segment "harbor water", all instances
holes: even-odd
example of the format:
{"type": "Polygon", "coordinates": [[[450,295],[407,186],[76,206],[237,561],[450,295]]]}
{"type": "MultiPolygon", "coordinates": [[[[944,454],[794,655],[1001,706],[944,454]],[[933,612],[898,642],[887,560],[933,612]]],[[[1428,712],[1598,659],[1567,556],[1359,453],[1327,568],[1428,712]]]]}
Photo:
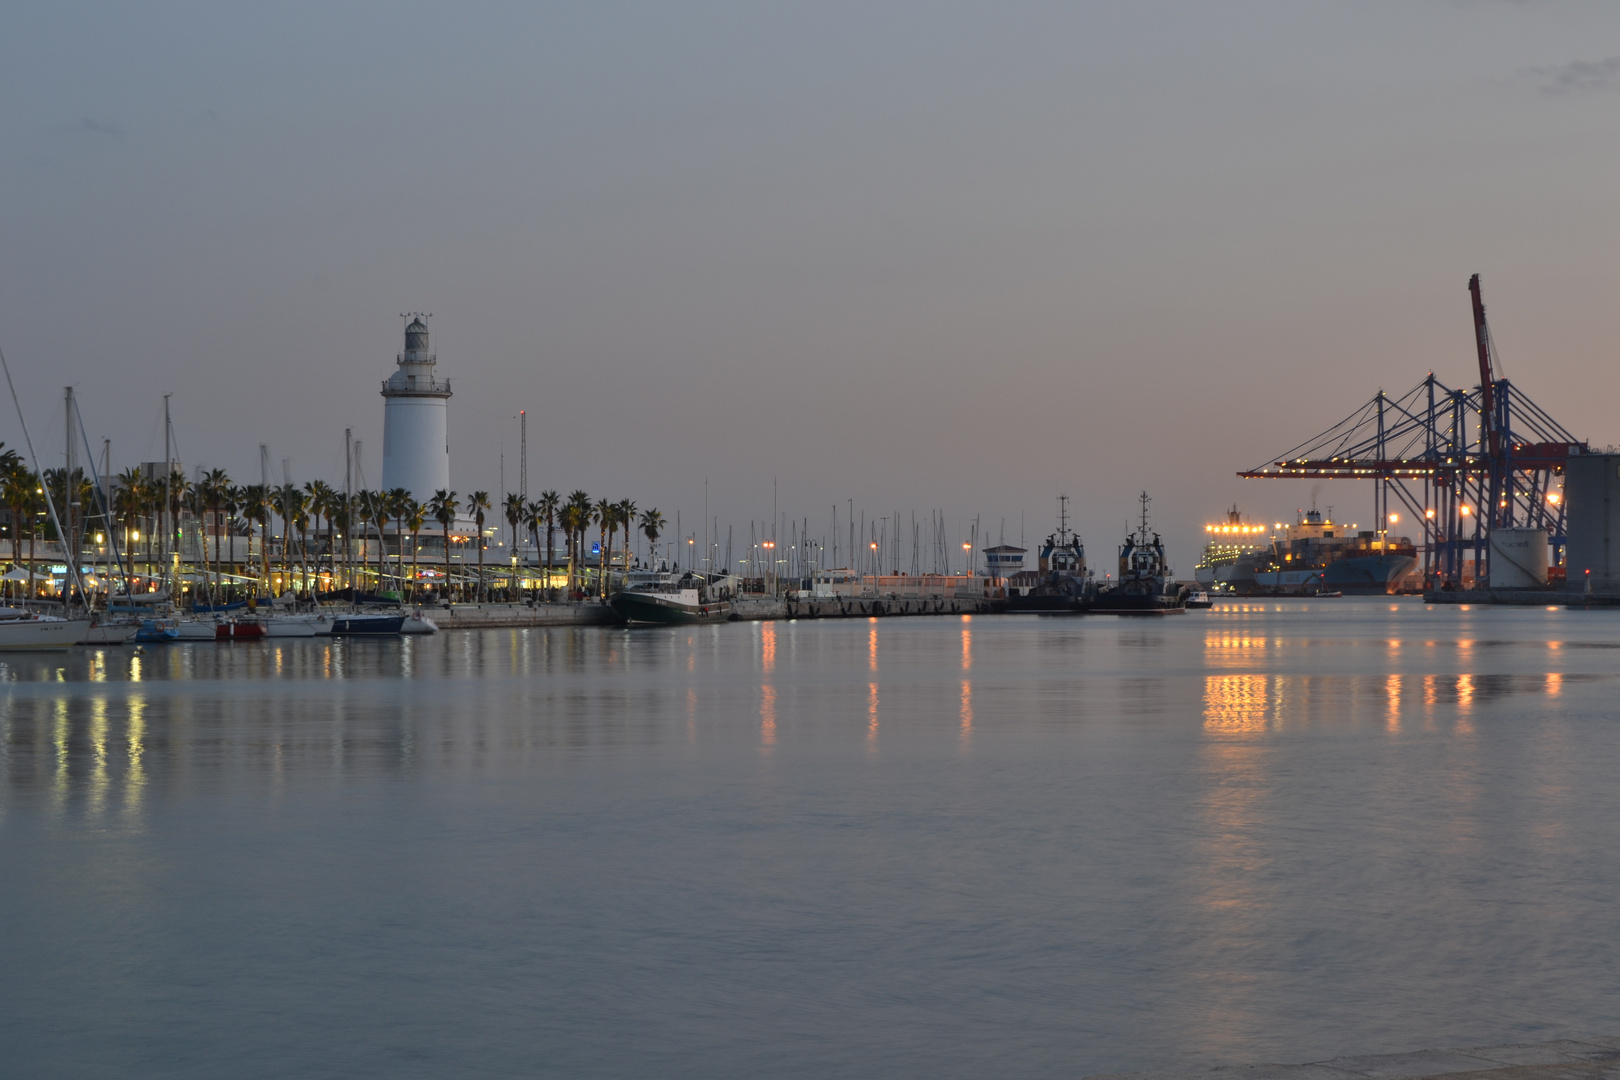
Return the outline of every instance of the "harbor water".
{"type": "Polygon", "coordinates": [[[1236,603],[1164,618],[995,616],[780,622],[629,631],[595,627],[469,631],[413,639],[303,640],[0,657],[0,1075],[96,1077],[755,1077],[759,1076],[1038,1077],[1548,1039],[1620,1029],[1620,612],[1426,606],[1412,599],[1236,603]]]}

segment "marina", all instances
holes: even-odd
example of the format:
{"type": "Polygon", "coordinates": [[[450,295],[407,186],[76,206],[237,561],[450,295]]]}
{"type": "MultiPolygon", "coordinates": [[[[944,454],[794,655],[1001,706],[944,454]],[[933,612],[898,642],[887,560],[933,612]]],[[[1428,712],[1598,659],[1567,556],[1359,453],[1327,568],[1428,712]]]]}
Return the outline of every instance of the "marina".
{"type": "Polygon", "coordinates": [[[1609,312],[1619,287],[1620,4],[669,4],[20,5],[5,19],[0,320],[0,1080],[447,1080],[833,1080],[1620,1080],[1620,454],[1609,312]]]}

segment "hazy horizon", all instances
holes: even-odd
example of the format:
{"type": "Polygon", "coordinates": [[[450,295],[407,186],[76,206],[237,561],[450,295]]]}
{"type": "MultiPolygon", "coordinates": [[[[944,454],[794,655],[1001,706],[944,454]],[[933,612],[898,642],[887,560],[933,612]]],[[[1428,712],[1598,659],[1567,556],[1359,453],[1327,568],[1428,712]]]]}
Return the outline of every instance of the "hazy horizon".
{"type": "MultiPolygon", "coordinates": [[[[401,346],[400,311],[429,310],[440,373],[451,379],[452,483],[468,490],[517,490],[518,409],[529,410],[529,486],[631,499],[699,531],[706,477],[711,515],[742,529],[779,508],[824,535],[834,504],[876,517],[943,510],[954,543],[977,514],[986,537],[1033,542],[1052,528],[1058,493],[1068,493],[1093,566],[1104,571],[1144,489],[1178,572],[1189,577],[1207,522],[1235,502],[1259,521],[1282,521],[1311,503],[1311,484],[1234,477],[1333,424],[1380,389],[1402,393],[1431,371],[1453,387],[1476,383],[1465,283],[1479,272],[1507,376],[1582,439],[1620,442],[1606,406],[1620,388],[1606,342],[1620,225],[1620,11],[1606,4],[1457,3],[1040,5],[435,7],[431,5],[32,7],[0,15],[0,129],[11,149],[0,169],[0,337],[44,465],[61,452],[61,387],[76,386],[90,439],[111,438],[115,468],[162,457],[162,394],[171,392],[181,460],[257,481],[260,442],[300,480],[341,477],[345,426],[363,442],[368,480],[380,478],[383,406],[378,392],[401,346]]],[[[1324,483],[1315,497],[1348,521],[1369,518],[1369,484],[1324,483]]],[[[23,442],[6,402],[0,440],[23,442]]]]}

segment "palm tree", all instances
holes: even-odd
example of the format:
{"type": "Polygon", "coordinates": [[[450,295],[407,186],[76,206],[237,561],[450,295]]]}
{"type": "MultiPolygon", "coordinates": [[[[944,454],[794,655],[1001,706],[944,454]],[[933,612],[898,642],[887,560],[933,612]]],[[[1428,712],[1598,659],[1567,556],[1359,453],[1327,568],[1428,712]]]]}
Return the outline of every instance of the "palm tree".
{"type": "Polygon", "coordinates": [[[655,568],[657,564],[656,544],[665,524],[662,514],[655,508],[642,513],[640,521],[641,530],[649,542],[650,562],[655,568]]]}
{"type": "Polygon", "coordinates": [[[577,489],[567,499],[566,506],[574,511],[570,517],[569,538],[569,586],[571,593],[578,585],[582,590],[583,568],[583,549],[584,535],[592,520],[592,501],[587,492],[577,489]]]}
{"type": "Polygon", "coordinates": [[[178,555],[179,549],[179,526],[182,509],[185,509],[192,485],[181,470],[172,470],[167,486],[167,503],[166,510],[168,517],[163,549],[167,552],[169,543],[175,544],[173,549],[178,555]]]}
{"type": "Polygon", "coordinates": [[[480,490],[470,494],[467,508],[473,515],[477,530],[476,542],[479,556],[478,569],[477,602],[483,602],[484,538],[483,534],[486,512],[492,509],[488,492],[480,490]]]}
{"type": "Polygon", "coordinates": [[[234,542],[237,525],[237,516],[244,500],[244,488],[226,483],[221,494],[221,506],[225,514],[226,528],[230,540],[227,555],[227,564],[233,566],[233,574],[235,569],[234,556],[234,542]]]}
{"type": "Polygon", "coordinates": [[[396,487],[386,492],[383,497],[390,511],[395,524],[396,554],[396,573],[402,600],[406,599],[407,595],[403,575],[403,551],[402,536],[407,520],[411,516],[414,503],[410,491],[402,487],[396,487]]]}
{"type": "Polygon", "coordinates": [[[611,540],[611,532],[616,519],[616,504],[605,497],[596,501],[590,511],[591,519],[598,525],[599,533],[598,592],[605,597],[605,578],[611,540]]]}
{"type": "Polygon", "coordinates": [[[560,527],[565,531],[565,545],[567,561],[567,568],[565,581],[569,600],[572,600],[575,586],[575,553],[574,542],[581,511],[571,502],[561,506],[557,516],[560,527]]]}
{"type": "Polygon", "coordinates": [[[372,521],[376,525],[378,536],[378,593],[386,593],[385,572],[386,541],[385,536],[387,526],[392,517],[392,508],[385,492],[362,492],[372,521]]]}
{"type": "Polygon", "coordinates": [[[538,510],[546,525],[546,582],[548,591],[551,585],[552,555],[552,544],[557,512],[561,504],[557,491],[548,489],[542,493],[538,501],[534,505],[538,510]]]}
{"type": "MultiPolygon", "coordinates": [[[[268,592],[269,572],[268,550],[271,492],[265,485],[248,485],[241,490],[240,497],[242,515],[248,520],[260,526],[261,570],[261,580],[268,592]]],[[[248,556],[251,557],[251,543],[248,556]]]]}
{"type": "Polygon", "coordinates": [[[445,576],[445,595],[448,600],[451,591],[450,528],[454,522],[459,503],[455,492],[442,489],[437,489],[429,502],[428,510],[432,517],[442,525],[444,540],[445,576]]]}
{"type": "Polygon", "coordinates": [[[30,577],[29,586],[30,597],[34,596],[35,588],[33,577],[36,563],[36,543],[38,519],[44,507],[44,490],[35,473],[27,473],[28,481],[25,491],[24,510],[29,523],[29,545],[28,560],[30,577]]]}
{"type": "Polygon", "coordinates": [[[184,503],[184,507],[198,524],[199,532],[199,553],[201,557],[203,582],[202,593],[210,605],[214,604],[213,595],[212,567],[208,557],[206,529],[207,513],[206,505],[208,497],[206,486],[206,475],[200,477],[187,493],[184,503]]]}
{"type": "Polygon", "coordinates": [[[625,535],[624,550],[624,563],[627,574],[630,566],[630,555],[633,535],[635,530],[637,507],[633,501],[627,498],[620,501],[616,506],[618,524],[622,526],[625,535]]]}
{"type": "Polygon", "coordinates": [[[511,555],[513,559],[513,573],[509,581],[509,590],[515,587],[516,569],[516,560],[519,553],[518,526],[523,522],[527,507],[521,494],[515,493],[507,493],[502,504],[503,513],[511,529],[512,542],[511,555]]]}
{"type": "MultiPolygon", "coordinates": [[[[327,553],[331,552],[331,522],[333,489],[323,481],[315,480],[304,485],[305,503],[314,519],[316,537],[321,533],[320,525],[323,518],[327,523],[327,553]]],[[[318,550],[317,555],[317,569],[319,566],[320,554],[318,550]]]]}
{"type": "Polygon", "coordinates": [[[315,600],[315,583],[310,571],[308,534],[310,530],[311,522],[309,511],[310,500],[300,495],[299,504],[294,519],[299,538],[299,561],[301,568],[301,584],[309,593],[309,599],[315,600]]]}
{"type": "MultiPolygon", "coordinates": [[[[145,505],[144,476],[138,468],[132,467],[114,477],[116,486],[113,499],[113,511],[121,522],[125,533],[125,548],[133,560],[133,553],[129,548],[129,535],[139,520],[145,505]]],[[[8,486],[7,505],[11,506],[8,486]]],[[[128,584],[126,580],[126,593],[128,584]]]]}
{"type": "Polygon", "coordinates": [[[405,493],[404,518],[413,539],[413,566],[412,581],[413,591],[419,587],[418,577],[419,565],[419,533],[425,522],[426,507],[416,501],[413,497],[405,493]]]}
{"type": "Polygon", "coordinates": [[[341,565],[343,575],[351,575],[352,567],[349,558],[354,524],[356,520],[356,507],[352,496],[332,490],[327,499],[328,533],[327,546],[330,570],[335,588],[352,588],[354,584],[350,576],[339,577],[339,569],[341,565]],[[343,539],[341,563],[336,539],[343,539]]]}
{"type": "Polygon", "coordinates": [[[222,529],[221,510],[231,494],[230,480],[226,471],[221,468],[214,468],[205,473],[199,486],[202,496],[202,500],[215,526],[214,545],[214,562],[216,575],[220,574],[220,540],[219,533],[222,529]]]}
{"type": "Polygon", "coordinates": [[[303,492],[293,483],[286,483],[276,489],[274,497],[276,509],[283,519],[282,564],[284,576],[290,580],[292,563],[292,533],[294,520],[303,514],[305,506],[303,492]]]}
{"type": "MultiPolygon", "coordinates": [[[[524,509],[524,524],[538,555],[539,549],[539,531],[541,523],[544,519],[541,503],[537,501],[530,501],[524,509]]],[[[546,598],[551,600],[549,562],[545,580],[546,598]]]]}
{"type": "MultiPolygon", "coordinates": [[[[3,498],[12,518],[13,565],[21,567],[21,535],[23,523],[33,502],[33,494],[37,484],[31,472],[21,467],[6,470],[3,482],[3,498]]],[[[32,539],[29,547],[32,551],[32,539]]]]}

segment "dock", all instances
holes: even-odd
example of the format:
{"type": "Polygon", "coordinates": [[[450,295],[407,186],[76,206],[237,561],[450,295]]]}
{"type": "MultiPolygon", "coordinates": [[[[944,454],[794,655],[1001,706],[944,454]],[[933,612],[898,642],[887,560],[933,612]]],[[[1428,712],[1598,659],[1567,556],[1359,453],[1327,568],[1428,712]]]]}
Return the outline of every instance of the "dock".
{"type": "MultiPolygon", "coordinates": [[[[808,599],[791,599],[760,596],[733,600],[732,621],[890,617],[901,616],[984,614],[993,611],[993,601],[974,598],[839,597],[808,599]]],[[[596,602],[519,604],[499,603],[458,603],[448,607],[422,609],[443,630],[615,625],[619,620],[610,607],[596,602]]]]}
{"type": "Polygon", "coordinates": [[[1443,1077],[1447,1080],[1620,1080],[1620,1037],[1599,1037],[1569,1040],[1343,1057],[1297,1065],[1264,1064],[1197,1069],[1092,1075],[1085,1080],[1426,1080],[1443,1077]]]}
{"type": "Polygon", "coordinates": [[[1485,589],[1450,591],[1434,591],[1424,594],[1424,602],[1431,604],[1591,608],[1620,606],[1620,596],[1612,594],[1591,594],[1563,589],[1485,589]]]}
{"type": "Polygon", "coordinates": [[[904,616],[981,614],[994,610],[993,601],[977,598],[938,597],[836,597],[795,599],[764,597],[748,597],[732,602],[735,621],[754,621],[790,619],[860,618],[904,616]]]}
{"type": "Polygon", "coordinates": [[[458,603],[450,607],[424,608],[423,612],[442,630],[613,625],[618,621],[611,608],[599,603],[539,603],[533,604],[507,603],[458,603]]]}

